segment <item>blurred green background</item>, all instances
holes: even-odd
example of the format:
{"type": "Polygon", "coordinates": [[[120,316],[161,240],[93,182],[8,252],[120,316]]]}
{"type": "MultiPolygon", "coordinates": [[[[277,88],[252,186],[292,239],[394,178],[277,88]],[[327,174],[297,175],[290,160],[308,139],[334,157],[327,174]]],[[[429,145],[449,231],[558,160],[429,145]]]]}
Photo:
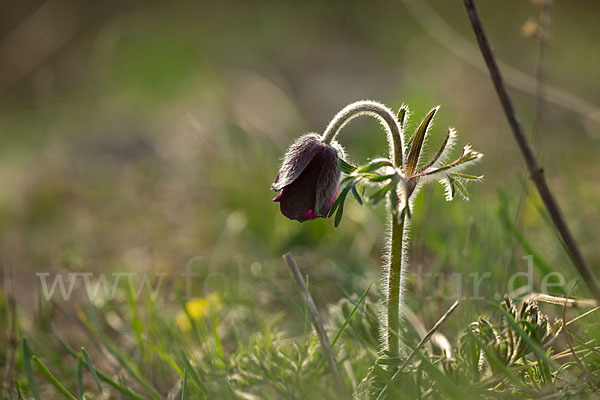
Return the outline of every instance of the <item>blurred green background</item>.
{"type": "MultiPolygon", "coordinates": [[[[218,292],[225,305],[222,318],[230,320],[223,341],[230,348],[283,312],[283,327],[297,334],[303,323],[303,305],[280,257],[291,250],[310,279],[310,289],[323,307],[378,280],[385,228],[384,206],[361,206],[352,201],[339,228],[325,218],[301,224],[281,216],[270,187],[286,147],[301,133],[323,130],[332,116],[348,103],[361,99],[376,99],[395,109],[405,102],[411,107],[413,128],[433,105],[442,105],[431,134],[431,148],[436,150],[449,125],[458,129],[460,146],[469,142],[486,156],[471,172],[485,174],[485,182],[471,186],[472,200],[444,202],[442,186],[428,187],[420,194],[414,213],[411,275],[406,298],[409,306],[429,327],[456,297],[473,295],[471,285],[458,287],[448,277],[425,279],[427,272],[491,273],[478,294],[489,300],[505,292],[510,274],[527,269],[522,256],[535,253],[535,291],[544,271],[557,270],[570,279],[578,277],[545,218],[522,161],[481,60],[461,2],[440,0],[427,3],[411,1],[242,1],[192,2],[25,0],[0,6],[0,265],[13,268],[18,305],[25,330],[44,329],[45,314],[63,319],[53,307],[40,301],[40,281],[34,273],[110,272],[167,273],[161,294],[165,312],[180,306],[167,295],[185,285],[181,275],[190,264],[194,272],[193,297],[218,292]]],[[[550,39],[546,47],[545,82],[563,91],[544,104],[536,145],[549,181],[590,266],[597,271],[600,260],[600,165],[600,49],[598,45],[600,2],[554,1],[550,39]]],[[[529,75],[524,79],[506,75],[526,132],[532,132],[535,104],[535,76],[539,39],[523,33],[525,22],[538,19],[540,8],[530,1],[478,1],[497,58],[529,75]]],[[[339,138],[354,163],[387,153],[384,134],[374,119],[355,120],[339,138]]],[[[85,288],[77,286],[67,309],[85,309],[85,288]]],[[[466,321],[486,301],[474,301],[460,311],[466,321]]],[[[582,284],[573,293],[587,295],[582,284]]],[[[66,334],[80,336],[75,329],[66,334]]]]}

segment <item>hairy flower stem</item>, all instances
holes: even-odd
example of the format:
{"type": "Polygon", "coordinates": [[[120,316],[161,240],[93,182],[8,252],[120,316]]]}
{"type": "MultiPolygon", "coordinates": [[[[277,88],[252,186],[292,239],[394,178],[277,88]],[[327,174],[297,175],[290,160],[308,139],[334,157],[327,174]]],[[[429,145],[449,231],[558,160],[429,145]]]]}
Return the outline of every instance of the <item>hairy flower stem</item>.
{"type": "Polygon", "coordinates": [[[403,165],[403,144],[400,126],[393,112],[385,106],[379,103],[370,101],[358,101],[347,106],[338,113],[331,121],[323,134],[321,139],[324,143],[329,144],[333,141],[341,129],[351,120],[362,115],[368,115],[377,118],[382,124],[386,130],[387,134],[389,149],[389,156],[394,165],[399,168],[403,165]]]}
{"type": "MultiPolygon", "coordinates": [[[[388,202],[388,211],[391,217],[391,233],[388,259],[386,297],[387,311],[386,318],[387,322],[383,339],[383,343],[391,357],[399,357],[399,336],[398,338],[401,307],[402,269],[405,244],[404,240],[408,241],[408,237],[404,235],[404,228],[405,220],[404,213],[400,218],[396,217],[396,210],[393,209],[392,202],[388,202]]],[[[366,115],[377,118],[383,125],[387,133],[390,159],[396,168],[402,169],[404,149],[400,124],[393,112],[382,104],[370,101],[360,101],[349,105],[339,112],[330,123],[323,134],[321,140],[328,145],[333,141],[341,129],[351,120],[358,116],[366,115]]]]}
{"type": "Polygon", "coordinates": [[[391,239],[389,261],[387,296],[388,307],[387,312],[387,325],[386,340],[390,357],[399,357],[399,326],[401,306],[402,263],[403,251],[404,245],[403,241],[404,237],[404,227],[405,219],[404,214],[399,219],[392,215],[391,239]]]}

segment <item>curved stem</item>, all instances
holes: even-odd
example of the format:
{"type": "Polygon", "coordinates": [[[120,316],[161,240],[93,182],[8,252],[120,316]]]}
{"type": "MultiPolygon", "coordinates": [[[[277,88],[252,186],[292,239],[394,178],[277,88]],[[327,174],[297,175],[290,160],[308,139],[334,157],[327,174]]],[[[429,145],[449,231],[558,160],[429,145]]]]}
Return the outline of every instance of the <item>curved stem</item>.
{"type": "Polygon", "coordinates": [[[382,104],[371,101],[358,101],[347,106],[336,115],[329,124],[322,136],[322,141],[327,144],[331,143],[335,138],[341,129],[351,120],[359,116],[364,115],[372,116],[378,119],[386,129],[389,149],[389,155],[393,164],[397,167],[401,167],[403,163],[403,145],[401,129],[396,117],[392,111],[382,104]]]}
{"type": "MultiPolygon", "coordinates": [[[[396,218],[395,212],[392,208],[391,202],[388,202],[388,209],[392,222],[387,271],[386,303],[388,308],[386,316],[387,324],[383,341],[391,357],[399,357],[399,328],[401,305],[402,271],[404,248],[404,241],[408,240],[404,233],[405,218],[403,213],[400,218],[396,218]]],[[[389,149],[389,157],[396,168],[402,168],[403,162],[404,147],[400,124],[395,114],[387,107],[379,103],[371,101],[360,101],[351,104],[342,109],[331,121],[323,134],[321,140],[328,145],[333,141],[343,127],[351,120],[362,115],[367,115],[377,118],[382,124],[386,130],[389,149]]]]}

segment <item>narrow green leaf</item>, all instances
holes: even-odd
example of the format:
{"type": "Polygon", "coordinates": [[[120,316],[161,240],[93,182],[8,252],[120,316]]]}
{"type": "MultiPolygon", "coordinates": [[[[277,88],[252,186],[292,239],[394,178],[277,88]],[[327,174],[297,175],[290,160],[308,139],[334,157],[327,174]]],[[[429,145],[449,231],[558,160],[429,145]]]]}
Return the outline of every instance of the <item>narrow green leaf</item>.
{"type": "Polygon", "coordinates": [[[454,177],[453,177],[448,178],[450,179],[456,188],[458,188],[458,189],[466,200],[470,200],[468,199],[470,198],[466,188],[462,182],[458,179],[454,177]]]}
{"type": "Polygon", "coordinates": [[[479,180],[483,178],[483,176],[478,176],[466,174],[458,172],[456,172],[453,174],[461,178],[463,178],[469,180],[479,180]]]}
{"type": "Polygon", "coordinates": [[[134,379],[140,383],[155,400],[162,400],[162,396],[143,376],[135,364],[129,360],[129,357],[125,354],[107,337],[103,334],[96,316],[96,310],[93,304],[90,302],[90,313],[93,326],[97,334],[104,346],[127,371],[134,379]]]}
{"type": "Polygon", "coordinates": [[[13,380],[13,384],[17,393],[17,399],[20,400],[24,400],[23,396],[20,389],[20,386],[17,380],[13,380]]]}
{"type": "Polygon", "coordinates": [[[482,154],[472,150],[468,144],[464,149],[459,158],[452,162],[448,164],[430,171],[423,171],[420,176],[427,176],[444,172],[449,172],[456,173],[451,170],[464,164],[469,163],[475,161],[479,159],[483,156],[482,154]]]}
{"type": "Polygon", "coordinates": [[[455,187],[454,182],[449,176],[446,180],[449,187],[450,194],[449,195],[449,199],[452,200],[454,199],[456,192],[456,185],[455,187]]]}
{"type": "Polygon", "coordinates": [[[360,196],[360,195],[357,190],[355,185],[352,185],[352,189],[351,187],[352,193],[357,202],[361,205],[363,205],[363,202],[360,196]]]}
{"type": "Polygon", "coordinates": [[[185,365],[184,371],[188,371],[191,376],[192,380],[200,390],[206,394],[210,394],[202,381],[195,371],[186,355],[184,351],[181,351],[180,354],[181,354],[181,358],[183,361],[185,365]]]}
{"type": "Polygon", "coordinates": [[[33,377],[33,372],[31,366],[31,361],[32,355],[27,343],[27,339],[23,336],[22,341],[23,357],[25,370],[29,387],[32,394],[35,400],[40,400],[39,393],[33,377]]]}
{"type": "Polygon", "coordinates": [[[340,157],[338,157],[337,160],[337,164],[339,169],[344,173],[349,175],[355,171],[358,168],[350,164],[340,157]]]}
{"type": "Polygon", "coordinates": [[[341,220],[343,214],[343,210],[344,204],[342,201],[339,206],[336,213],[334,221],[334,226],[337,228],[341,220]]]}
{"type": "Polygon", "coordinates": [[[344,202],[346,197],[348,193],[351,188],[351,184],[347,184],[342,190],[334,202],[330,210],[329,209],[328,217],[334,216],[333,215],[338,207],[344,202]]]}
{"type": "MultiPolygon", "coordinates": [[[[130,397],[137,400],[145,400],[143,397],[132,390],[116,382],[109,377],[98,370],[97,369],[97,373],[100,379],[102,380],[125,396],[130,397]]],[[[81,359],[81,356],[62,339],[58,333],[54,324],[55,323],[51,323],[51,329],[54,335],[63,348],[72,356],[78,359],[81,359]]],[[[83,361],[86,365],[87,367],[87,362],[83,361]]]]}
{"type": "Polygon", "coordinates": [[[407,113],[408,113],[408,106],[403,104],[400,108],[397,114],[397,120],[401,128],[403,129],[407,113]]]}
{"type": "MultiPolygon", "coordinates": [[[[346,319],[332,342],[331,347],[334,348],[336,344],[339,340],[341,336],[352,319],[354,315],[358,310],[360,305],[365,299],[369,291],[373,284],[373,282],[371,282],[368,287],[363,293],[355,304],[353,309],[346,319]]],[[[323,357],[317,368],[317,371],[320,371],[326,361],[323,357]]],[[[352,300],[349,299],[350,295],[341,288],[345,295],[348,299],[352,304],[352,300]]],[[[375,318],[374,314],[372,317],[375,318]]]]}
{"type": "Polygon", "coordinates": [[[340,183],[340,187],[342,187],[351,182],[355,181],[357,178],[354,176],[347,176],[343,178],[340,183]]]}
{"type": "Polygon", "coordinates": [[[331,347],[334,348],[337,342],[346,328],[349,323],[357,311],[359,306],[364,300],[369,291],[373,284],[373,282],[371,282],[368,287],[363,293],[346,319],[338,332],[332,342],[331,347]]]}
{"type": "Polygon", "coordinates": [[[145,345],[157,355],[161,359],[172,367],[178,375],[183,376],[183,372],[174,360],[151,341],[147,339],[144,339],[145,345]]]}
{"type": "Polygon", "coordinates": [[[81,351],[87,363],[87,365],[92,375],[100,393],[101,394],[103,394],[103,390],[101,385],[99,381],[97,373],[93,365],[92,361],[84,347],[83,348],[82,346],[81,351]]]}
{"type": "MultiPolygon", "coordinates": [[[[532,255],[533,260],[533,264],[540,272],[542,276],[548,276],[555,271],[555,268],[543,257],[541,252],[532,245],[527,239],[523,232],[520,231],[509,216],[506,202],[507,200],[501,195],[501,206],[499,209],[499,216],[501,221],[508,233],[512,233],[519,243],[526,254],[532,255]]],[[[554,290],[563,294],[567,294],[563,286],[553,286],[554,290]]]]}
{"type": "Polygon", "coordinates": [[[34,354],[32,359],[36,365],[47,379],[57,390],[60,393],[68,400],[77,400],[75,396],[70,393],[56,378],[44,365],[34,354]]]}
{"type": "Polygon", "coordinates": [[[79,356],[76,351],[65,342],[64,341],[59,335],[57,331],[56,327],[53,321],[52,321],[50,325],[52,332],[58,341],[65,350],[70,354],[76,358],[80,357],[79,356]]]}
{"type": "Polygon", "coordinates": [[[77,369],[76,373],[77,389],[78,400],[83,400],[84,389],[83,384],[83,362],[80,356],[77,359],[77,369]]]}
{"type": "Polygon", "coordinates": [[[383,167],[387,166],[392,167],[394,167],[393,163],[389,160],[385,159],[376,159],[374,160],[373,160],[367,164],[361,167],[356,170],[357,173],[362,173],[371,172],[383,167]]]}
{"type": "Polygon", "coordinates": [[[186,366],[184,370],[184,373],[182,385],[182,393],[181,398],[182,400],[186,400],[187,398],[187,394],[188,374],[188,367],[186,366]]]}
{"type": "Polygon", "coordinates": [[[368,174],[370,175],[366,178],[370,181],[373,182],[382,182],[386,180],[392,179],[397,175],[395,174],[384,175],[372,174],[368,174]]]}
{"type": "Polygon", "coordinates": [[[212,318],[212,329],[213,337],[215,341],[215,345],[220,358],[223,359],[225,358],[223,349],[221,341],[217,331],[218,325],[217,317],[215,313],[213,313],[212,318]]]}
{"type": "Polygon", "coordinates": [[[450,128],[449,128],[446,135],[445,139],[437,153],[434,156],[426,165],[419,169],[419,173],[433,166],[438,160],[444,152],[445,151],[448,144],[451,136],[455,134],[455,132],[450,128]]]}
{"type": "Polygon", "coordinates": [[[382,187],[372,194],[369,197],[370,202],[375,205],[379,203],[382,199],[384,199],[387,193],[395,183],[394,181],[393,181],[388,184],[382,187]]]}
{"type": "Polygon", "coordinates": [[[406,164],[406,172],[408,176],[413,175],[416,170],[417,166],[422,150],[428,128],[432,121],[435,115],[439,108],[439,106],[432,109],[423,120],[415,132],[411,144],[406,164]]]}

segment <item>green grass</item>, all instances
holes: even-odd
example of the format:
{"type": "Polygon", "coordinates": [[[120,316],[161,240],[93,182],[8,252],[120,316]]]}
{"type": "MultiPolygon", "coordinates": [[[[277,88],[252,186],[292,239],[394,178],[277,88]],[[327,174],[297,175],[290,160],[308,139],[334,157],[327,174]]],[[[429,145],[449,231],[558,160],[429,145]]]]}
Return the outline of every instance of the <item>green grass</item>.
{"type": "MultiPolygon", "coordinates": [[[[448,358],[439,346],[427,344],[392,382],[391,377],[402,360],[385,361],[378,355],[378,290],[369,283],[377,280],[377,254],[363,258],[369,268],[352,272],[352,264],[334,242],[318,242],[326,235],[338,235],[341,247],[356,235],[366,235],[352,216],[336,232],[330,232],[330,220],[316,221],[316,227],[307,226],[305,245],[293,248],[310,280],[310,286],[324,315],[347,391],[376,398],[387,384],[383,398],[500,398],[588,396],[596,390],[599,359],[596,348],[597,332],[595,314],[588,315],[568,327],[579,364],[567,347],[566,332],[547,328],[556,317],[561,325],[562,306],[542,306],[550,321],[537,308],[522,315],[508,304],[499,310],[489,295],[510,272],[524,270],[521,260],[508,260],[504,270],[485,267],[495,258],[525,251],[535,255],[534,286],[556,256],[538,250],[515,225],[506,223],[512,202],[506,199],[498,202],[499,214],[475,200],[461,208],[426,198],[426,190],[415,207],[423,209],[425,201],[432,201],[431,210],[450,208],[444,219],[425,229],[424,212],[414,212],[414,265],[427,264],[429,269],[411,271],[406,296],[408,307],[416,312],[421,326],[406,320],[402,332],[407,352],[419,342],[421,329],[429,329],[456,295],[451,276],[419,280],[425,273],[462,271],[492,274],[478,289],[484,300],[466,299],[439,330],[453,346],[448,358]],[[480,224],[458,224],[455,219],[468,221],[466,209],[480,224]],[[425,235],[421,254],[418,236],[425,235]],[[321,259],[318,252],[331,254],[321,259]]],[[[44,396],[38,398],[80,397],[99,398],[103,391],[108,398],[157,399],[168,397],[211,398],[338,398],[314,331],[306,331],[305,299],[298,293],[277,254],[263,255],[240,268],[229,249],[245,245],[249,221],[243,231],[225,226],[221,235],[227,242],[218,253],[191,269],[199,274],[198,282],[210,282],[211,276],[202,276],[202,269],[215,262],[221,274],[235,278],[236,282],[220,282],[206,294],[220,293],[213,306],[200,302],[200,310],[184,306],[185,282],[172,270],[169,289],[178,294],[179,302],[164,295],[153,298],[147,294],[135,299],[126,280],[120,281],[116,299],[77,306],[57,298],[60,308],[42,302],[35,313],[36,326],[18,330],[22,345],[18,347],[13,384],[5,396],[44,396]],[[85,346],[80,354],[72,348],[85,346]]],[[[373,211],[349,202],[349,215],[365,212],[377,218],[373,211]]],[[[197,283],[192,288],[195,298],[207,297],[197,283]]],[[[551,267],[573,277],[570,265],[551,267]]],[[[567,310],[568,320],[588,310],[567,310]]],[[[18,326],[27,326],[28,317],[21,311],[18,326]]],[[[585,294],[582,284],[575,287],[575,293],[585,294]]],[[[269,201],[260,207],[267,212],[269,201]]]]}
{"type": "MultiPolygon", "coordinates": [[[[332,342],[346,391],[360,397],[422,399],[453,398],[594,398],[600,389],[600,319],[595,311],[556,331],[563,320],[563,307],[547,303],[520,308],[524,293],[512,293],[514,304],[503,298],[515,273],[514,288],[525,285],[526,256],[532,256],[532,291],[541,292],[545,274],[560,273],[566,280],[550,277],[552,295],[590,298],[550,224],[515,148],[486,77],[465,66],[418,28],[398,1],[378,10],[365,11],[363,2],[350,2],[341,16],[331,4],[262,3],[257,6],[226,2],[225,6],[151,6],[126,13],[117,9],[91,17],[90,30],[73,40],[34,75],[2,94],[0,148],[0,247],[2,271],[14,271],[0,289],[0,375],[2,399],[340,399],[307,313],[306,301],[291,279],[280,255],[290,251],[298,261],[332,342]],[[359,205],[354,191],[343,207],[344,221],[335,229],[335,217],[300,224],[282,217],[269,189],[286,146],[303,132],[320,130],[340,107],[362,97],[376,97],[390,106],[413,105],[413,125],[435,104],[441,104],[438,122],[432,127],[431,150],[439,147],[446,126],[456,126],[461,139],[486,155],[479,167],[486,180],[469,188],[471,201],[444,202],[440,185],[425,187],[416,200],[412,221],[411,263],[404,299],[411,313],[401,324],[404,356],[390,361],[379,354],[381,301],[380,268],[386,227],[384,205],[359,205]],[[82,274],[66,302],[57,287],[53,301],[45,301],[38,272],[63,275],[69,288],[68,273],[92,274],[91,287],[104,272],[113,297],[100,290],[90,302],[82,274]],[[460,306],[392,381],[396,368],[458,297],[460,306]],[[144,273],[159,295],[138,286],[144,273]]],[[[590,266],[600,265],[597,125],[550,105],[545,116],[540,150],[546,174],[590,266]]],[[[557,32],[550,50],[548,79],[594,101],[598,73],[586,66],[588,50],[596,47],[592,18],[598,6],[563,4],[553,16],[557,32]]],[[[502,60],[531,71],[536,42],[519,36],[519,25],[537,12],[532,4],[514,1],[488,26],[502,60]]],[[[376,122],[358,120],[341,139],[356,166],[382,155],[385,140],[376,122]]],[[[514,92],[525,127],[531,126],[531,98],[514,92]]],[[[459,31],[466,20],[463,9],[450,7],[442,15],[459,31]]],[[[572,321],[590,308],[567,308],[564,321],[572,321]]],[[[488,19],[497,6],[479,2],[488,19]]]]}

